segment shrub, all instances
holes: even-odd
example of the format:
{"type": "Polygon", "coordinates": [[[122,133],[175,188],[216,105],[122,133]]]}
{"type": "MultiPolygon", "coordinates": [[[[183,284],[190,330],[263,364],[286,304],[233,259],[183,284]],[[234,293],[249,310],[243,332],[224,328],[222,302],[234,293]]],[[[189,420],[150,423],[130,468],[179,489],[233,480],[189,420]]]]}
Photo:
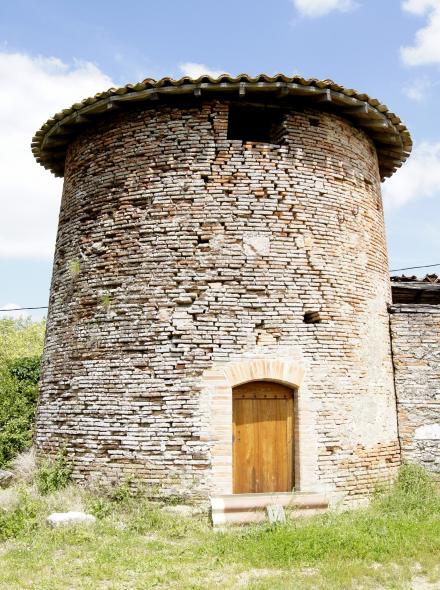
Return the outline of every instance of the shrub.
{"type": "Polygon", "coordinates": [[[90,512],[99,519],[102,519],[109,516],[112,512],[113,507],[110,501],[106,498],[99,496],[90,495],[87,500],[87,504],[88,512],[90,512]]]}
{"type": "Polygon", "coordinates": [[[412,514],[416,517],[427,516],[440,513],[440,495],[437,483],[431,474],[422,467],[417,465],[408,463],[403,465],[400,469],[396,480],[393,486],[388,490],[380,490],[373,504],[374,508],[381,512],[391,516],[408,515],[412,514]]]}
{"type": "Polygon", "coordinates": [[[31,444],[33,424],[38,393],[38,383],[40,371],[40,359],[43,347],[45,327],[45,321],[33,322],[30,318],[8,319],[0,319],[0,468],[8,467],[15,455],[29,448],[31,444]]]}
{"type": "Polygon", "coordinates": [[[38,523],[39,501],[23,489],[19,494],[19,502],[16,508],[11,511],[0,510],[0,541],[15,537],[23,533],[30,532],[36,528],[38,523]]]}
{"type": "Polygon", "coordinates": [[[35,412],[38,395],[38,383],[40,371],[40,357],[36,356],[25,358],[9,359],[0,364],[0,468],[9,466],[12,459],[19,453],[27,449],[31,446],[35,412]]]}
{"type": "Polygon", "coordinates": [[[64,488],[71,482],[72,467],[67,458],[65,450],[62,450],[55,459],[47,459],[42,462],[39,467],[36,474],[36,480],[38,491],[44,495],[51,493],[64,488]]]}

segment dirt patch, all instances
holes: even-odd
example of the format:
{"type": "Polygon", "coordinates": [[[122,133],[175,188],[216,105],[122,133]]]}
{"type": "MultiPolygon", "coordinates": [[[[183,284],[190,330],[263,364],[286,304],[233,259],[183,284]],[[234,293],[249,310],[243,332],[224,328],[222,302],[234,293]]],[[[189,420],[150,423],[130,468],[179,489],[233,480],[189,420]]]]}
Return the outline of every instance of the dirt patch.
{"type": "Polygon", "coordinates": [[[275,576],[280,575],[284,572],[282,570],[270,569],[253,569],[241,573],[236,576],[236,583],[235,587],[240,588],[248,586],[250,582],[256,579],[264,577],[275,576]]]}
{"type": "Polygon", "coordinates": [[[440,590],[440,581],[430,582],[426,577],[417,576],[412,579],[411,586],[411,590],[440,590]]]}

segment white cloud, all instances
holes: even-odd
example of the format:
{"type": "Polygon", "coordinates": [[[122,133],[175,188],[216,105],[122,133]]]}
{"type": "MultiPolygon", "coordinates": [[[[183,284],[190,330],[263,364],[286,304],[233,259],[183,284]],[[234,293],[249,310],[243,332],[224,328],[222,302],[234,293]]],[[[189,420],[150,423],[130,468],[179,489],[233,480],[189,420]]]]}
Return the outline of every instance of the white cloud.
{"type": "Polygon", "coordinates": [[[401,47],[401,55],[405,64],[412,66],[440,63],[440,0],[405,0],[402,4],[402,9],[416,15],[427,15],[428,19],[426,26],[417,31],[414,46],[401,47]]]}
{"type": "Polygon", "coordinates": [[[203,64],[199,63],[189,62],[179,63],[179,68],[183,75],[196,79],[204,75],[208,75],[214,78],[218,77],[225,73],[223,70],[214,70],[203,64]]]}
{"type": "Polygon", "coordinates": [[[414,14],[421,15],[431,8],[435,8],[438,4],[438,0],[404,0],[402,4],[402,8],[407,11],[414,14]]]}
{"type": "Polygon", "coordinates": [[[436,84],[428,78],[424,77],[425,78],[417,78],[410,81],[407,85],[403,87],[403,91],[406,96],[411,100],[422,103],[429,97],[431,88],[436,84]]]}
{"type": "Polygon", "coordinates": [[[440,142],[433,143],[425,141],[415,146],[412,154],[407,162],[390,179],[385,182],[383,189],[385,203],[388,208],[399,207],[412,200],[436,196],[440,196],[440,142]]]}
{"type": "Polygon", "coordinates": [[[30,143],[34,132],[54,113],[113,85],[111,79],[100,71],[94,64],[78,62],[70,66],[55,58],[33,57],[25,54],[0,52],[0,207],[0,258],[28,258],[51,259],[53,252],[62,184],[61,179],[55,179],[50,172],[39,166],[31,155],[30,143]]]}
{"type": "Polygon", "coordinates": [[[355,8],[357,5],[354,0],[292,0],[294,6],[298,12],[307,17],[318,17],[323,16],[333,11],[347,12],[355,8]]]}

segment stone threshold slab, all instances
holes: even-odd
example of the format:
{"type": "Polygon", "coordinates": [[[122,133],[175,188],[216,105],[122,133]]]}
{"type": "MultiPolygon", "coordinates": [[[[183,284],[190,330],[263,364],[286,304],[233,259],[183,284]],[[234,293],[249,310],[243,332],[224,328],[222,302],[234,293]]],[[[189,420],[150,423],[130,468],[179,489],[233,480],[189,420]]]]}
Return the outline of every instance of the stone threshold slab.
{"type": "Polygon", "coordinates": [[[211,510],[213,526],[236,525],[267,521],[267,505],[281,505],[287,512],[290,517],[294,517],[311,515],[326,511],[329,506],[328,497],[323,494],[300,492],[285,492],[279,493],[235,494],[211,497],[211,510]]]}

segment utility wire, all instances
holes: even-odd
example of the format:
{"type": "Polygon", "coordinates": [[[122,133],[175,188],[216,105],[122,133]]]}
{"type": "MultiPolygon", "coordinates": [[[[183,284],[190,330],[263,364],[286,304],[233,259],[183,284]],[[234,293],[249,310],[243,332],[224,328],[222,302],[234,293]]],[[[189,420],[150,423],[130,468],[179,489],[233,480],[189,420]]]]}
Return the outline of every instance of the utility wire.
{"type": "Polygon", "coordinates": [[[396,272],[400,271],[417,269],[434,267],[439,266],[440,266],[440,263],[436,263],[438,264],[433,264],[421,266],[417,266],[404,268],[394,269],[392,269],[388,272],[396,272]]]}
{"type": "MultiPolygon", "coordinates": [[[[48,309],[48,306],[41,306],[39,307],[23,307],[3,309],[0,309],[0,312],[16,311],[27,310],[48,309]]],[[[440,266],[440,262],[435,264],[428,265],[409,267],[396,269],[392,269],[388,272],[395,272],[407,270],[411,270],[425,268],[440,266]]]]}
{"type": "Polygon", "coordinates": [[[16,308],[0,309],[0,312],[16,311],[23,310],[29,310],[44,309],[48,309],[48,307],[47,306],[44,306],[40,307],[24,307],[16,308]]]}

